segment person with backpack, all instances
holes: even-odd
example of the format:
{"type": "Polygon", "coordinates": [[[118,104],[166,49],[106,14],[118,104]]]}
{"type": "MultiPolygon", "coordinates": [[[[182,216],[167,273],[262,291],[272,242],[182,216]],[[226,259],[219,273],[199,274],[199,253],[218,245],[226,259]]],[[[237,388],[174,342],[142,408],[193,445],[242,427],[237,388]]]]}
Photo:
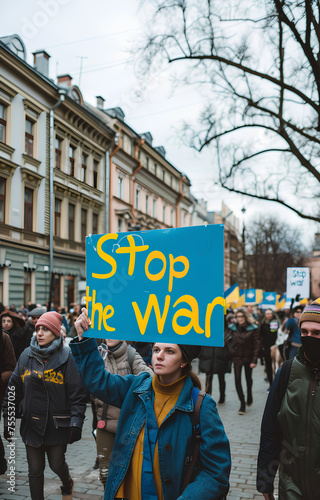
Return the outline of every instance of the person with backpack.
{"type": "Polygon", "coordinates": [[[301,344],[295,357],[288,360],[279,369],[270,390],[262,420],[260,446],[258,458],[257,481],[257,490],[264,495],[265,500],[274,500],[274,478],[279,467],[279,500],[315,500],[319,499],[320,483],[320,428],[319,424],[320,416],[320,297],[304,308],[300,317],[299,324],[301,335],[301,344]]]}
{"type": "Polygon", "coordinates": [[[154,499],[173,500],[181,499],[192,500],[199,498],[206,500],[216,500],[225,496],[228,486],[231,462],[229,442],[217,411],[215,402],[209,395],[205,395],[199,413],[199,461],[186,487],[184,482],[190,461],[195,449],[193,426],[194,406],[199,397],[200,381],[192,371],[191,362],[201,351],[201,347],[157,342],[153,345],[152,364],[155,375],[151,378],[146,371],[137,376],[127,375],[123,377],[110,374],[105,368],[104,363],[99,353],[95,339],[91,338],[83,338],[84,331],[88,330],[90,321],[87,316],[87,312],[85,308],[74,324],[79,336],[71,341],[70,346],[84,384],[90,393],[107,403],[121,408],[120,416],[103,500],[127,499],[134,500],[154,499]]]}
{"type": "Polygon", "coordinates": [[[9,381],[3,406],[4,426],[4,438],[11,443],[15,433],[15,419],[21,417],[20,433],[26,448],[30,494],[32,500],[44,500],[44,481],[45,457],[47,456],[50,468],[60,479],[62,483],[61,490],[63,500],[72,500],[75,481],[71,478],[65,456],[67,445],[81,439],[81,435],[86,406],[87,394],[83,386],[72,355],[68,346],[64,345],[61,333],[62,316],[55,311],[43,313],[36,323],[36,335],[32,337],[30,345],[20,356],[13,373],[9,381]]]}
{"type": "MultiPolygon", "coordinates": [[[[100,474],[100,480],[105,488],[107,479],[111,456],[120,414],[120,409],[95,398],[94,401],[97,420],[96,436],[97,456],[100,474]]],[[[128,374],[138,375],[142,372],[146,372],[153,376],[153,370],[146,365],[142,358],[133,347],[129,345],[124,341],[113,339],[105,339],[106,344],[100,344],[99,349],[101,355],[104,360],[106,369],[110,373],[124,376],[128,374]]]]}

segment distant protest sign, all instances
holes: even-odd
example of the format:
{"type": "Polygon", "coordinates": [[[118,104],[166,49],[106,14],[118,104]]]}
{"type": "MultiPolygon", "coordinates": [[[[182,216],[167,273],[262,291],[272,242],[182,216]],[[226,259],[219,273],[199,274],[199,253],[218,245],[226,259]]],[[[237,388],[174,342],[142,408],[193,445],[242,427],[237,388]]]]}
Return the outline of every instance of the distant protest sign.
{"type": "Polygon", "coordinates": [[[308,267],[301,267],[297,268],[295,267],[287,268],[287,286],[286,295],[287,299],[294,299],[299,294],[301,299],[310,297],[310,273],[308,267]]]}
{"type": "Polygon", "coordinates": [[[224,314],[223,252],[224,248],[223,225],[203,226],[99,235],[89,235],[86,239],[86,270],[87,274],[86,301],[91,326],[85,336],[147,342],[160,342],[215,346],[223,346],[224,314]]]}

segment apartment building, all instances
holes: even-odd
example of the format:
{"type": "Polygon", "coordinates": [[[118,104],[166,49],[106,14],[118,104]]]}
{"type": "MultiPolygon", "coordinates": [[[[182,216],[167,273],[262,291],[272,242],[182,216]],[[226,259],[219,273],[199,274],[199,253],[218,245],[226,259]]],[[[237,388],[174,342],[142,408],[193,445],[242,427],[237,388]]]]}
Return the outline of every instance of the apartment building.
{"type": "Polygon", "coordinates": [[[85,235],[95,232],[104,232],[106,227],[105,178],[107,152],[111,145],[115,134],[109,127],[83,105],[83,99],[80,89],[72,84],[72,79],[67,74],[60,77],[56,86],[48,77],[50,56],[44,51],[34,52],[34,67],[26,63],[26,50],[22,40],[17,36],[0,38],[0,301],[7,305],[14,303],[18,306],[32,302],[47,303],[50,294],[53,304],[65,306],[80,299],[81,285],[85,279],[85,235]]]}

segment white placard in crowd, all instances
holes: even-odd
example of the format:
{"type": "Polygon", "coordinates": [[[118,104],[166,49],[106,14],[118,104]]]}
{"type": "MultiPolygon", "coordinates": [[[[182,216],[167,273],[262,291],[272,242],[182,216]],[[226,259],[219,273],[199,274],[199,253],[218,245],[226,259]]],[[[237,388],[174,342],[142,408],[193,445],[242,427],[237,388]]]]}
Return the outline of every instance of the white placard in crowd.
{"type": "Polygon", "coordinates": [[[287,269],[287,282],[286,295],[287,299],[291,299],[297,297],[295,296],[300,295],[300,299],[309,298],[310,296],[310,273],[308,267],[291,267],[287,269]]]}

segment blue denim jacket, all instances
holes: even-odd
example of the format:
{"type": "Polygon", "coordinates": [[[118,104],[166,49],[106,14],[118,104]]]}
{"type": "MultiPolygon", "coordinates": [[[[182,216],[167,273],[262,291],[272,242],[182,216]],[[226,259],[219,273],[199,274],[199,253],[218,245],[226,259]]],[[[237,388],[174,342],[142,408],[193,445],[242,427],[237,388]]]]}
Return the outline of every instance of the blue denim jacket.
{"type": "MultiPolygon", "coordinates": [[[[191,394],[193,385],[191,379],[187,377],[176,404],[168,414],[160,426],[158,436],[158,447],[160,474],[164,499],[169,500],[200,498],[204,500],[217,499],[225,492],[228,484],[231,464],[229,442],[217,411],[215,402],[210,396],[206,396],[201,407],[200,414],[201,442],[200,449],[201,469],[193,482],[189,484],[180,497],[180,491],[188,439],[192,432],[192,413],[194,409],[191,394]]],[[[119,487],[123,480],[128,469],[137,438],[145,423],[146,417],[145,399],[150,397],[152,389],[152,379],[147,372],[137,376],[131,375],[123,376],[113,375],[106,371],[101,357],[98,352],[95,339],[87,339],[79,343],[76,338],[71,341],[70,346],[84,384],[90,393],[104,402],[122,408],[114,445],[105,493],[104,500],[113,500],[119,487]]]]}

